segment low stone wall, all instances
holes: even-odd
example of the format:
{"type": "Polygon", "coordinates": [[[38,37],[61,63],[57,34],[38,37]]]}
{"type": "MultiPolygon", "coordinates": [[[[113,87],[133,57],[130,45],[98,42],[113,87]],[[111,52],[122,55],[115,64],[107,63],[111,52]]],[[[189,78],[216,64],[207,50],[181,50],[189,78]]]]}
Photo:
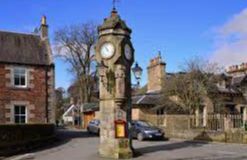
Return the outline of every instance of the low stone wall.
{"type": "Polygon", "coordinates": [[[165,115],[164,126],[168,129],[172,131],[181,131],[190,129],[190,116],[188,115],[165,115]]]}
{"type": "Polygon", "coordinates": [[[191,140],[216,141],[215,142],[237,143],[242,143],[247,144],[247,133],[244,128],[238,127],[239,128],[226,127],[221,125],[225,125],[224,119],[223,118],[223,122],[219,123],[219,121],[212,121],[211,127],[205,127],[207,128],[200,127],[196,127],[195,125],[195,121],[191,121],[195,118],[193,115],[164,115],[160,116],[148,114],[143,114],[143,112],[139,118],[139,119],[148,121],[164,129],[167,138],[179,138],[191,140]]]}
{"type": "Polygon", "coordinates": [[[179,138],[191,140],[199,140],[213,142],[213,141],[218,142],[226,142],[225,132],[216,132],[206,131],[198,129],[193,129],[181,131],[173,132],[169,132],[169,131],[165,129],[166,136],[170,138],[179,138]]]}
{"type": "Polygon", "coordinates": [[[191,128],[190,120],[190,116],[188,115],[166,115],[165,121],[164,130],[166,134],[166,137],[171,138],[179,138],[193,140],[213,141],[216,142],[237,143],[242,143],[247,144],[247,132],[243,129],[232,129],[225,131],[213,131],[202,128],[191,128]]]}
{"type": "Polygon", "coordinates": [[[20,125],[16,125],[12,124],[14,125],[0,125],[0,156],[6,156],[31,148],[39,146],[42,143],[54,138],[55,136],[55,126],[52,124],[34,124],[20,125]]]}

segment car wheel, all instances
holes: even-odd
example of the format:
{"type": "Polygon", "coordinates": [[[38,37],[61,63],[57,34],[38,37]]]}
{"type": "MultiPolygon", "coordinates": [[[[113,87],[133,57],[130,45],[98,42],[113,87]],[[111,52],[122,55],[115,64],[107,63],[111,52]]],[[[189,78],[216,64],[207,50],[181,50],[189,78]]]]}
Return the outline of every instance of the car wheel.
{"type": "Polygon", "coordinates": [[[97,134],[99,137],[100,133],[100,129],[97,130],[97,134]]]}
{"type": "Polygon", "coordinates": [[[142,133],[139,133],[137,134],[137,138],[139,141],[143,141],[144,139],[144,137],[142,133]]]}
{"type": "Polygon", "coordinates": [[[88,126],[87,129],[87,130],[90,135],[91,133],[91,132],[88,126]]]}

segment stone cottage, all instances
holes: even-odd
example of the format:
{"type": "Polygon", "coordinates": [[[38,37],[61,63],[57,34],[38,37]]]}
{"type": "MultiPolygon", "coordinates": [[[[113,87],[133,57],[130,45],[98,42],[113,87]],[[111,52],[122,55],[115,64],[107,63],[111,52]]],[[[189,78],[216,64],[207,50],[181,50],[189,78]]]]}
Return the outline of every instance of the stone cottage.
{"type": "Polygon", "coordinates": [[[45,123],[54,123],[55,119],[54,96],[54,65],[52,57],[52,52],[48,36],[48,27],[45,16],[43,15],[39,32],[33,33],[19,33],[4,31],[0,31],[0,103],[0,124],[45,123]]]}
{"type": "MultiPolygon", "coordinates": [[[[164,79],[168,79],[175,75],[180,74],[187,74],[185,73],[166,73],[166,63],[162,59],[160,55],[150,60],[149,66],[147,67],[148,73],[148,81],[146,87],[146,92],[143,94],[134,95],[132,98],[133,109],[132,110],[132,115],[133,119],[139,119],[147,114],[156,115],[164,115],[166,106],[161,106],[157,103],[162,97],[161,93],[162,91],[162,83],[164,79]]],[[[247,62],[242,64],[229,67],[229,68],[225,74],[215,75],[219,77],[218,83],[216,84],[217,88],[217,96],[223,101],[222,105],[226,113],[233,114],[242,114],[244,120],[247,120],[247,62]]],[[[212,101],[209,97],[205,97],[205,100],[201,107],[197,112],[202,115],[206,116],[206,115],[211,113],[215,113],[214,105],[212,101]]],[[[173,101],[178,101],[178,97],[174,96],[170,98],[173,101]]]]}
{"type": "Polygon", "coordinates": [[[140,117],[145,116],[145,114],[164,114],[163,109],[155,109],[157,103],[161,97],[162,84],[167,75],[165,71],[166,69],[166,64],[162,59],[160,54],[156,57],[150,60],[149,66],[147,67],[148,75],[148,81],[146,87],[146,93],[142,94],[139,94],[132,96],[132,118],[133,120],[140,119],[140,117]]]}

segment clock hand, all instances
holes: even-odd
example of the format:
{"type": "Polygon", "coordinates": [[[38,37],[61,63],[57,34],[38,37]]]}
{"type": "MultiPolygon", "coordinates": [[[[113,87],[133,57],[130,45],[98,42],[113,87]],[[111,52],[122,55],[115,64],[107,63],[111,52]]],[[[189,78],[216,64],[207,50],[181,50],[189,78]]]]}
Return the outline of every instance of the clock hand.
{"type": "Polygon", "coordinates": [[[109,49],[106,47],[107,52],[109,52],[109,49]]]}

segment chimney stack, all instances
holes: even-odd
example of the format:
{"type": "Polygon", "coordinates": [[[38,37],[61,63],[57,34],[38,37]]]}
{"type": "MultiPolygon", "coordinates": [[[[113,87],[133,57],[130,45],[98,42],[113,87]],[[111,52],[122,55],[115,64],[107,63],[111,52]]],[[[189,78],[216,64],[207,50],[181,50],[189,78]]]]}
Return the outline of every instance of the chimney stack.
{"type": "Polygon", "coordinates": [[[48,37],[48,28],[46,16],[42,16],[40,30],[40,35],[42,39],[47,39],[48,37]]]}
{"type": "Polygon", "coordinates": [[[164,80],[166,74],[165,71],[166,63],[162,61],[161,53],[159,52],[158,56],[153,59],[150,60],[150,63],[147,69],[148,71],[148,79],[147,92],[160,92],[162,89],[163,80],[164,80]]]}
{"type": "Polygon", "coordinates": [[[247,73],[247,63],[243,63],[239,65],[233,65],[229,67],[228,66],[227,73],[231,76],[237,76],[246,75],[247,73]]]}

